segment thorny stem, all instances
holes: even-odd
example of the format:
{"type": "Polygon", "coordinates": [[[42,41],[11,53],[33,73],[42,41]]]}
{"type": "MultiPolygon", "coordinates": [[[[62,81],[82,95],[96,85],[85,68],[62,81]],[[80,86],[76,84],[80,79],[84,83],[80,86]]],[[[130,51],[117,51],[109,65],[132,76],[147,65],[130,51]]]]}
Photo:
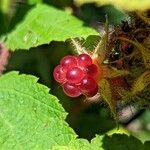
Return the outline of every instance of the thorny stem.
{"type": "Polygon", "coordinates": [[[109,30],[108,23],[108,18],[106,14],[106,22],[104,28],[104,36],[103,34],[102,38],[97,45],[94,51],[93,56],[93,57],[97,57],[97,54],[100,60],[99,61],[100,64],[104,61],[107,51],[108,35],[109,30]]]}
{"type": "Polygon", "coordinates": [[[121,40],[126,41],[136,46],[137,48],[138,46],[139,45],[135,42],[126,38],[122,37],[117,37],[115,38],[121,40]]]}
{"type": "Polygon", "coordinates": [[[134,31],[133,32],[134,34],[138,34],[138,32],[142,32],[149,31],[149,28],[143,28],[145,29],[141,28],[139,28],[134,31]]]}
{"type": "Polygon", "coordinates": [[[108,62],[108,64],[112,64],[116,63],[121,60],[129,58],[130,59],[136,55],[136,52],[134,52],[129,55],[127,55],[117,60],[108,62]]]}
{"type": "Polygon", "coordinates": [[[144,47],[139,43],[128,39],[123,37],[116,37],[116,39],[120,39],[121,40],[126,41],[132,44],[138,48],[140,49],[142,47],[140,46],[144,47]]]}
{"type": "Polygon", "coordinates": [[[80,42],[74,39],[71,39],[71,42],[74,47],[76,52],[78,53],[76,54],[82,54],[83,53],[88,54],[84,47],[82,47],[80,43],[78,43],[80,42]]]}
{"type": "Polygon", "coordinates": [[[149,53],[149,49],[146,48],[142,46],[139,42],[135,42],[126,38],[122,37],[118,37],[115,39],[118,39],[126,41],[132,44],[138,48],[141,52],[142,53],[141,49],[145,49],[143,50],[149,53]]]}
{"type": "Polygon", "coordinates": [[[143,21],[149,25],[150,25],[150,19],[146,17],[140,12],[136,12],[136,13],[143,21]]]}

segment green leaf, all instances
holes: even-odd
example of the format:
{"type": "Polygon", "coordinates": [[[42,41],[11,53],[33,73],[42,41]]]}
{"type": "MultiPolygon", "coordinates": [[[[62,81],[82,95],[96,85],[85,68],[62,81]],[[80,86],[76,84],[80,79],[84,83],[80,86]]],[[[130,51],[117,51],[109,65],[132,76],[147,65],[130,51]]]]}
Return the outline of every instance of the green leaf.
{"type": "Polygon", "coordinates": [[[84,23],[75,17],[72,16],[67,13],[57,9],[53,7],[42,4],[38,4],[32,9],[28,13],[23,21],[9,34],[8,35],[6,42],[7,47],[14,51],[14,50],[19,49],[28,49],[32,47],[35,47],[42,44],[47,44],[51,42],[52,41],[64,41],[70,38],[80,37],[85,38],[86,38],[90,35],[98,35],[98,32],[97,32],[93,29],[85,26],[84,23]]]}
{"type": "Polygon", "coordinates": [[[26,3],[31,4],[35,4],[42,3],[43,0],[27,0],[28,2],[26,3]]]}
{"type": "Polygon", "coordinates": [[[149,150],[150,146],[150,141],[146,141],[144,144],[144,147],[140,150],[149,150]]]}
{"type": "Polygon", "coordinates": [[[95,3],[99,6],[104,5],[111,4],[120,9],[129,10],[127,11],[141,10],[145,10],[150,8],[150,1],[148,0],[143,0],[141,3],[141,0],[73,0],[75,1],[78,6],[79,4],[79,6],[84,4],[87,3],[95,3]]]}
{"type": "Polygon", "coordinates": [[[93,150],[103,150],[102,146],[102,142],[103,136],[101,136],[97,135],[96,137],[91,140],[91,150],[93,147],[93,150]]]}
{"type": "Polygon", "coordinates": [[[111,136],[105,136],[103,139],[103,148],[106,150],[135,150],[133,149],[140,150],[148,150],[149,142],[147,142],[144,144],[139,140],[136,138],[132,136],[128,136],[124,134],[114,134],[111,136]]]}
{"type": "Polygon", "coordinates": [[[15,150],[21,149],[26,150],[30,149],[37,150],[46,150],[50,149],[55,150],[127,150],[125,149],[131,150],[135,149],[140,150],[149,150],[150,142],[145,142],[144,144],[136,138],[132,136],[122,135],[118,134],[114,134],[110,136],[97,136],[89,142],[85,139],[76,139],[76,135],[73,131],[64,120],[65,120],[67,114],[59,103],[57,98],[49,94],[48,95],[49,89],[43,85],[37,83],[37,78],[33,76],[29,75],[19,75],[18,72],[13,71],[4,75],[0,77],[0,140],[0,149],[11,149],[15,150]]]}
{"type": "Polygon", "coordinates": [[[90,143],[86,140],[84,139],[78,139],[74,141],[73,141],[67,146],[54,146],[52,150],[104,150],[102,147],[102,142],[103,136],[97,136],[93,139],[92,139],[90,143]]]}
{"type": "Polygon", "coordinates": [[[68,124],[64,121],[67,114],[59,103],[57,98],[49,94],[49,89],[42,85],[37,83],[37,78],[33,76],[27,75],[18,75],[18,72],[11,72],[7,74],[0,77],[0,136],[0,149],[11,149],[15,150],[22,149],[40,149],[40,150],[53,148],[51,146],[62,145],[67,145],[70,141],[75,139],[76,136],[72,129],[68,127],[68,124]]]}
{"type": "Polygon", "coordinates": [[[148,141],[143,144],[141,141],[133,136],[128,136],[124,134],[114,134],[111,136],[106,136],[108,135],[102,136],[97,135],[94,139],[92,139],[90,143],[87,140],[83,139],[78,139],[74,141],[73,141],[67,146],[55,146],[51,149],[54,150],[135,150],[133,149],[140,150],[149,150],[150,142],[148,141]]]}

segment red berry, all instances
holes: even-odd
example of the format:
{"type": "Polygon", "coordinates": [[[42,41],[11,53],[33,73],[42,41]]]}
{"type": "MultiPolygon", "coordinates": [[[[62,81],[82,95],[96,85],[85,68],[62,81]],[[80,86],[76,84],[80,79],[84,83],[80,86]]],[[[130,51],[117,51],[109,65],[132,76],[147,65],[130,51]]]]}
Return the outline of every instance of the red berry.
{"type": "Polygon", "coordinates": [[[92,77],[95,77],[97,75],[98,71],[98,69],[96,65],[94,64],[90,64],[92,65],[89,65],[85,67],[85,71],[87,74],[88,75],[92,77]]]}
{"type": "Polygon", "coordinates": [[[77,97],[83,94],[91,97],[97,94],[98,90],[98,85],[97,83],[101,77],[102,71],[98,64],[97,65],[97,61],[93,60],[92,59],[89,55],[85,54],[82,54],[78,56],[66,56],[60,61],[60,65],[57,66],[54,70],[53,74],[56,81],[62,84],[64,92],[69,96],[72,97],[77,97]]]}
{"type": "Polygon", "coordinates": [[[78,56],[78,66],[83,67],[87,66],[92,64],[92,60],[90,56],[86,54],[82,54],[78,56]]]}
{"type": "Polygon", "coordinates": [[[54,79],[58,82],[60,83],[64,83],[66,79],[66,71],[61,65],[57,65],[59,66],[56,66],[53,72],[54,79]]]}
{"type": "Polygon", "coordinates": [[[67,71],[66,78],[67,79],[69,83],[79,83],[84,76],[84,72],[79,68],[77,67],[73,67],[75,68],[71,68],[67,71]]]}
{"type": "Polygon", "coordinates": [[[70,83],[66,82],[63,86],[63,89],[66,94],[67,95],[71,97],[77,97],[81,95],[82,94],[80,90],[77,85],[70,83]]]}
{"type": "Polygon", "coordinates": [[[98,86],[96,82],[93,78],[89,76],[85,76],[81,81],[80,90],[81,88],[82,93],[88,96],[95,96],[93,95],[97,94],[98,90],[98,86]]]}
{"type": "Polygon", "coordinates": [[[75,67],[77,64],[77,60],[75,56],[68,55],[70,56],[65,56],[65,57],[61,59],[60,64],[64,67],[68,69],[68,68],[75,67]]]}

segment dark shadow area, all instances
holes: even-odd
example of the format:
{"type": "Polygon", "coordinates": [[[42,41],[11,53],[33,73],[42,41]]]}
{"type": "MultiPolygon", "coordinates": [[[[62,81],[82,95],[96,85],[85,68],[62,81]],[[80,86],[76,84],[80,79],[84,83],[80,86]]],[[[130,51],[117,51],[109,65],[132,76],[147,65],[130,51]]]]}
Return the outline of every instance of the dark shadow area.
{"type": "Polygon", "coordinates": [[[107,15],[109,20],[109,24],[111,24],[116,25],[121,23],[121,20],[127,17],[127,15],[120,11],[115,8],[114,6],[110,5],[109,5],[98,7],[93,3],[94,4],[85,4],[80,7],[76,13],[77,16],[89,24],[94,25],[92,26],[101,25],[102,21],[104,23],[106,19],[105,17],[107,13],[107,15]]]}
{"type": "Polygon", "coordinates": [[[103,148],[106,150],[149,150],[150,146],[150,142],[147,142],[143,144],[141,141],[136,138],[132,136],[128,136],[124,134],[114,134],[111,136],[105,136],[103,140],[103,148]]]}
{"type": "Polygon", "coordinates": [[[0,10],[0,27],[1,25],[0,30],[0,35],[5,34],[7,32],[8,28],[7,19],[8,21],[8,17],[5,13],[4,15],[0,10]]]}
{"type": "Polygon", "coordinates": [[[34,7],[31,5],[29,5],[26,3],[25,2],[19,3],[16,2],[13,7],[14,7],[15,11],[15,12],[11,19],[8,31],[9,32],[19,23],[23,21],[26,15],[30,10],[30,9],[34,7]]]}
{"type": "MultiPolygon", "coordinates": [[[[95,137],[96,134],[100,135],[105,133],[110,130],[114,128],[116,125],[115,121],[111,117],[110,113],[108,109],[104,107],[104,105],[100,103],[90,104],[90,105],[84,108],[73,114],[72,115],[72,111],[70,112],[68,116],[68,120],[67,120],[71,126],[79,136],[80,138],[84,138],[90,140],[95,137]]],[[[79,104],[73,107],[75,108],[72,109],[79,109],[77,108],[81,106],[79,104]]]]}

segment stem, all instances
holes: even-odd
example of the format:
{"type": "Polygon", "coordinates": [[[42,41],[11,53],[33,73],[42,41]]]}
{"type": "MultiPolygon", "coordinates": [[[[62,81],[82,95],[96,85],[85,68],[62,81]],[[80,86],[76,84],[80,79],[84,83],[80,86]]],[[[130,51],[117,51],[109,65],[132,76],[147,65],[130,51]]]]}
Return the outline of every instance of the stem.
{"type": "Polygon", "coordinates": [[[76,52],[78,53],[76,54],[82,54],[83,53],[88,54],[84,47],[82,47],[80,43],[78,43],[80,42],[74,39],[71,39],[71,42],[74,47],[76,52]]]}
{"type": "Polygon", "coordinates": [[[135,52],[133,52],[129,55],[127,55],[117,60],[108,62],[108,64],[113,64],[118,62],[119,61],[123,60],[124,59],[128,59],[129,58],[130,59],[136,55],[138,53],[135,52]]]}
{"type": "Polygon", "coordinates": [[[106,14],[106,20],[104,28],[104,34],[97,45],[94,51],[93,56],[93,57],[97,57],[98,55],[99,59],[99,64],[100,64],[104,61],[107,51],[108,36],[110,35],[108,35],[109,31],[108,22],[108,18],[106,14]]]}
{"type": "Polygon", "coordinates": [[[150,19],[146,17],[140,12],[136,12],[136,13],[143,21],[149,25],[150,25],[150,19]]]}

